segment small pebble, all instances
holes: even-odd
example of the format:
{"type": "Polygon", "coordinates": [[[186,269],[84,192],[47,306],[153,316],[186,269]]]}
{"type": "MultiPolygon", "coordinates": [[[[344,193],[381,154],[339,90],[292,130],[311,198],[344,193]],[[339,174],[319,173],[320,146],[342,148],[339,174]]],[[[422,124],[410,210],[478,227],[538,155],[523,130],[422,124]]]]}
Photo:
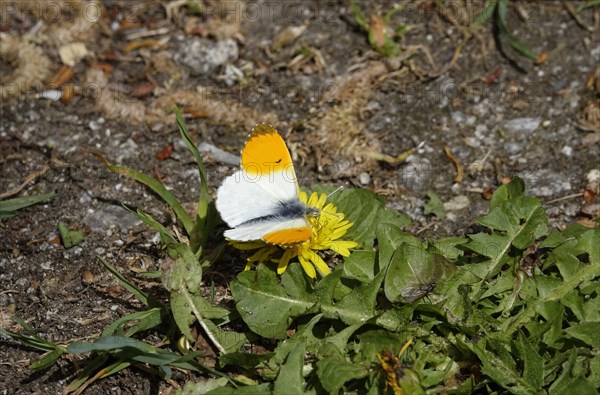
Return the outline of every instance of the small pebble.
{"type": "Polygon", "coordinates": [[[469,206],[470,205],[470,201],[467,196],[463,195],[459,195],[454,197],[447,202],[444,203],[444,209],[447,211],[456,211],[461,210],[469,206]]]}
{"type": "Polygon", "coordinates": [[[586,178],[587,182],[586,188],[595,191],[599,189],[600,187],[600,169],[592,169],[586,174],[586,178]]]}
{"type": "Polygon", "coordinates": [[[503,124],[503,126],[508,132],[517,133],[523,132],[530,133],[534,131],[539,127],[541,123],[541,119],[536,117],[537,118],[517,118],[505,121],[503,124]]]}
{"type": "Polygon", "coordinates": [[[569,146],[564,146],[562,150],[561,149],[561,153],[565,155],[566,156],[570,157],[571,156],[573,152],[573,148],[569,146]]]}
{"type": "Polygon", "coordinates": [[[91,284],[95,282],[95,277],[93,273],[87,270],[82,273],[82,282],[86,284],[91,284]]]}
{"type": "Polygon", "coordinates": [[[359,176],[359,181],[361,184],[362,185],[368,185],[370,182],[370,176],[368,173],[364,172],[361,172],[359,176]]]}

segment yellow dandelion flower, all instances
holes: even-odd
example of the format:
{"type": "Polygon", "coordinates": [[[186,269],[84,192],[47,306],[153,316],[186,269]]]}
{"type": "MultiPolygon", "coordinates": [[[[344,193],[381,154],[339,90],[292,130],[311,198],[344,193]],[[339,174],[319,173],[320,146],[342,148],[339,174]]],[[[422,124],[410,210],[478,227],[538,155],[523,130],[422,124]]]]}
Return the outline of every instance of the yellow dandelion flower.
{"type": "Polygon", "coordinates": [[[306,193],[302,191],[298,197],[303,203],[318,210],[318,215],[308,217],[312,230],[311,238],[300,244],[284,248],[266,243],[262,241],[248,242],[231,242],[234,247],[244,250],[257,250],[248,259],[245,270],[249,270],[254,263],[274,262],[278,264],[276,273],[281,274],[287,269],[289,262],[296,258],[309,277],[315,278],[317,269],[323,277],[331,272],[325,261],[321,257],[317,252],[329,250],[345,257],[350,256],[350,250],[358,245],[356,241],[340,240],[353,224],[349,221],[344,219],[344,214],[337,211],[336,207],[331,203],[326,204],[327,195],[314,192],[308,197],[306,193]]]}

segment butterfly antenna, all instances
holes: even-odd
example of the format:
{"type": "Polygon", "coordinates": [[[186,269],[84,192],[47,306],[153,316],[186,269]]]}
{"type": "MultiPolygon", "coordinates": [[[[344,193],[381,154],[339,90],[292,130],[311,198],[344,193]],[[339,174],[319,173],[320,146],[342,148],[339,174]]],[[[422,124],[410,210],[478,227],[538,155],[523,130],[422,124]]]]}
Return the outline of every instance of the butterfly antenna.
{"type": "MultiPolygon", "coordinates": [[[[326,199],[327,199],[336,193],[343,189],[343,186],[340,186],[333,191],[329,193],[326,197],[326,199]]],[[[342,217],[342,216],[338,214],[325,211],[321,210],[320,212],[328,214],[336,217],[341,219],[342,217]]]]}
{"type": "Polygon", "coordinates": [[[336,217],[340,219],[344,218],[343,217],[343,216],[339,214],[326,211],[322,210],[319,212],[331,215],[336,217]]]}
{"type": "Polygon", "coordinates": [[[340,186],[326,196],[326,198],[329,198],[330,197],[344,188],[343,186],[340,186]]]}

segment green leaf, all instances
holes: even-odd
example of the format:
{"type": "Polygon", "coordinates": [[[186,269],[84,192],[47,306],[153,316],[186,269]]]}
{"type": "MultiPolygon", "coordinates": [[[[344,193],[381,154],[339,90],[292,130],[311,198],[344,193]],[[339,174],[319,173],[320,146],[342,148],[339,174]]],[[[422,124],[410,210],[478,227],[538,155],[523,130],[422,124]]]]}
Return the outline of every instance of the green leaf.
{"type": "Polygon", "coordinates": [[[600,322],[585,322],[575,324],[564,330],[567,334],[582,341],[596,349],[600,349],[600,322]]]}
{"type": "Polygon", "coordinates": [[[423,213],[426,215],[432,214],[436,216],[437,218],[442,219],[445,217],[444,204],[436,193],[432,191],[428,191],[427,196],[428,200],[424,205],[423,213]]]}
{"type": "Polygon", "coordinates": [[[288,327],[292,318],[306,312],[314,306],[315,300],[307,291],[300,291],[306,288],[302,283],[304,276],[298,264],[291,264],[282,276],[282,280],[295,285],[294,292],[287,292],[293,288],[289,284],[287,289],[280,285],[274,269],[260,264],[255,272],[248,271],[240,273],[230,286],[233,298],[236,302],[236,308],[241,317],[252,331],[264,337],[282,339],[286,337],[288,327]]]}
{"type": "Polygon", "coordinates": [[[299,325],[297,331],[287,340],[279,343],[272,356],[267,363],[262,364],[263,370],[262,368],[261,376],[268,380],[274,379],[278,373],[280,367],[293,349],[300,343],[303,344],[306,349],[315,351],[315,350],[322,342],[314,336],[315,325],[316,326],[323,316],[323,314],[317,314],[311,318],[309,322],[304,325],[299,325]]]}
{"type": "Polygon", "coordinates": [[[15,215],[18,210],[31,206],[52,198],[57,194],[53,192],[43,194],[16,198],[0,201],[0,219],[7,218],[15,215]]]}
{"type": "Polygon", "coordinates": [[[303,342],[298,342],[290,351],[284,364],[280,368],[279,373],[274,384],[273,394],[277,395],[300,394],[304,394],[304,382],[302,373],[304,362],[305,347],[303,342]]]}
{"type": "Polygon", "coordinates": [[[46,340],[42,338],[30,327],[21,319],[17,317],[12,317],[12,319],[24,329],[20,333],[9,331],[0,327],[0,334],[10,337],[17,341],[18,341],[27,346],[40,351],[53,351],[58,348],[65,350],[65,347],[46,340]]]}
{"type": "Polygon", "coordinates": [[[248,386],[243,386],[238,388],[224,387],[218,388],[205,393],[207,395],[247,395],[266,394],[270,394],[270,384],[266,383],[261,384],[248,386]]]}
{"type": "Polygon", "coordinates": [[[357,335],[359,342],[358,351],[359,359],[373,363],[377,362],[376,354],[385,350],[390,352],[395,355],[399,353],[402,347],[411,336],[406,331],[397,333],[387,331],[377,328],[372,328],[357,335]]]}
{"type": "Polygon", "coordinates": [[[573,394],[593,394],[597,393],[597,389],[586,379],[583,373],[579,368],[577,351],[575,348],[571,348],[568,352],[569,357],[567,361],[562,364],[562,370],[560,375],[550,386],[548,391],[550,395],[573,394]]]}
{"type": "Polygon", "coordinates": [[[367,376],[369,372],[369,366],[349,362],[341,355],[332,344],[325,350],[323,350],[324,356],[319,359],[316,364],[317,370],[317,375],[321,384],[326,391],[331,394],[337,394],[346,382],[355,379],[359,379],[367,376]]]}
{"type": "Polygon", "coordinates": [[[538,352],[531,340],[525,338],[524,334],[520,333],[516,342],[517,347],[521,356],[524,361],[523,378],[526,380],[538,389],[541,389],[544,383],[545,372],[544,371],[544,361],[538,352]]]}
{"type": "Polygon", "coordinates": [[[236,366],[246,370],[250,370],[256,367],[260,364],[268,360],[273,357],[274,353],[257,354],[244,352],[233,352],[224,354],[219,357],[219,363],[221,367],[232,366],[236,366]]]}
{"type": "Polygon", "coordinates": [[[490,0],[485,3],[485,7],[483,11],[475,18],[471,24],[470,29],[475,30],[480,27],[494,15],[498,0],[490,0]]]}
{"type": "MultiPolygon", "coordinates": [[[[359,242],[365,249],[372,248],[375,237],[375,233],[378,225],[382,223],[395,223],[400,227],[405,226],[410,223],[410,218],[393,210],[385,208],[381,197],[368,190],[362,189],[345,189],[333,194],[329,199],[337,207],[339,212],[344,213],[346,219],[353,223],[353,225],[343,238],[359,242]]],[[[329,190],[327,188],[316,187],[313,189],[320,192],[329,190]]]]}
{"type": "Polygon", "coordinates": [[[362,284],[354,289],[348,294],[342,298],[339,302],[330,304],[323,302],[320,309],[329,316],[332,312],[344,322],[348,325],[364,323],[375,316],[376,312],[375,308],[377,295],[381,284],[385,276],[385,272],[379,272],[370,283],[362,284]]]}
{"type": "Polygon", "coordinates": [[[68,352],[75,354],[81,354],[96,351],[102,351],[121,350],[126,348],[130,348],[146,354],[156,353],[157,349],[153,346],[132,338],[121,336],[110,336],[106,337],[102,337],[95,342],[77,342],[71,343],[68,347],[68,352]]]}
{"type": "Polygon", "coordinates": [[[490,377],[499,385],[515,394],[528,394],[535,393],[537,388],[531,383],[521,376],[516,369],[516,364],[508,352],[508,346],[506,342],[497,340],[488,342],[493,346],[489,347],[484,339],[476,344],[469,345],[469,348],[478,356],[482,363],[482,372],[490,377]]]}
{"type": "Polygon", "coordinates": [[[149,214],[143,212],[139,210],[135,211],[128,209],[130,208],[124,207],[129,211],[136,215],[140,220],[153,229],[159,232],[162,242],[167,245],[177,244],[177,240],[171,231],[155,219],[149,214]]]}
{"type": "Polygon", "coordinates": [[[392,259],[385,278],[384,290],[386,296],[391,302],[412,303],[426,295],[434,289],[437,284],[447,278],[451,277],[456,268],[441,256],[429,253],[421,247],[407,244],[403,244],[396,253],[392,259]]]}
{"type": "Polygon", "coordinates": [[[192,352],[182,356],[182,355],[158,348],[151,345],[135,339],[121,336],[109,336],[107,337],[102,337],[95,342],[76,342],[69,345],[67,350],[71,353],[76,354],[80,354],[92,352],[107,353],[121,362],[135,362],[153,365],[158,367],[167,378],[170,377],[173,367],[190,370],[197,372],[207,372],[222,377],[227,377],[226,375],[215,370],[201,365],[196,362],[195,358],[201,355],[203,351],[192,352]]]}
{"type": "Polygon", "coordinates": [[[198,260],[187,244],[180,243],[169,247],[169,255],[176,261],[164,270],[161,278],[163,284],[167,290],[180,290],[185,288],[192,293],[198,293],[202,277],[202,267],[198,260]]]}
{"type": "Polygon", "coordinates": [[[195,159],[198,168],[200,181],[200,192],[196,216],[196,221],[192,230],[187,232],[190,237],[190,243],[192,251],[196,252],[203,247],[207,239],[217,222],[218,218],[217,211],[211,196],[208,190],[208,184],[207,177],[202,158],[196,146],[191,139],[184,119],[179,108],[175,105],[174,110],[178,127],[182,138],[195,159]]]}
{"type": "Polygon", "coordinates": [[[122,335],[130,337],[134,334],[157,326],[163,323],[163,321],[166,317],[166,313],[162,307],[155,307],[148,310],[135,312],[120,318],[104,328],[102,335],[103,337],[115,335],[122,335]],[[124,331],[120,327],[125,324],[135,321],[136,323],[124,331]]]}
{"type": "Polygon", "coordinates": [[[58,347],[53,350],[46,353],[39,359],[30,365],[30,369],[35,370],[39,370],[47,368],[53,365],[58,359],[62,355],[67,351],[62,347],[58,347]]]}
{"type": "Polygon", "coordinates": [[[188,304],[188,300],[186,296],[178,290],[173,290],[170,295],[170,304],[173,317],[174,320],[181,333],[185,336],[188,341],[195,342],[195,338],[192,334],[190,327],[195,320],[192,310],[192,307],[188,304]]]}
{"type": "Polygon", "coordinates": [[[379,246],[379,270],[387,270],[390,263],[395,252],[399,249],[401,245],[406,244],[414,246],[422,246],[423,244],[419,239],[412,235],[401,230],[398,226],[391,224],[382,224],[378,226],[376,235],[379,246]]]}
{"type": "MultiPolygon", "coordinates": [[[[229,382],[226,378],[210,378],[206,379],[201,379],[200,381],[196,382],[192,380],[187,381],[183,387],[179,390],[175,392],[175,395],[200,395],[209,393],[213,390],[217,389],[221,390],[226,387],[229,382]]],[[[232,387],[231,390],[235,391],[232,387]]]]}
{"type": "Polygon", "coordinates": [[[523,179],[516,177],[509,184],[504,184],[497,188],[494,192],[490,201],[489,210],[490,212],[496,208],[499,207],[509,200],[515,200],[520,197],[524,196],[525,186],[523,179]]]}
{"type": "MultiPolygon", "coordinates": [[[[338,351],[343,354],[347,346],[348,342],[350,338],[357,330],[363,326],[362,322],[361,324],[357,324],[351,325],[345,328],[338,333],[332,336],[328,336],[323,340],[323,344],[332,344],[337,347],[338,351]]],[[[318,354],[321,354],[320,350],[318,354]]]]}
{"type": "Polygon", "coordinates": [[[467,243],[469,239],[462,237],[446,237],[430,242],[431,251],[440,255],[451,261],[455,261],[464,254],[464,250],[456,246],[461,246],[467,243]]]}
{"type": "Polygon", "coordinates": [[[577,9],[578,12],[582,11],[588,8],[600,5],[600,0],[585,0],[587,1],[583,3],[578,6],[577,9]]]}
{"type": "Polygon", "coordinates": [[[68,226],[62,222],[59,222],[58,226],[58,230],[60,234],[61,239],[65,248],[70,248],[81,243],[83,240],[83,230],[69,230],[68,226]]]}
{"type": "Polygon", "coordinates": [[[470,270],[483,280],[473,291],[476,299],[480,297],[478,293],[480,288],[485,282],[498,273],[503,265],[510,262],[514,262],[509,254],[511,247],[523,250],[530,246],[535,240],[543,235],[547,229],[547,218],[542,208],[539,199],[523,196],[524,185],[521,179],[516,179],[509,184],[504,185],[495,192],[490,203],[490,212],[485,216],[478,219],[479,223],[493,230],[493,234],[481,233],[470,235],[471,241],[464,246],[481,255],[490,259],[470,266],[470,270]]]}
{"type": "Polygon", "coordinates": [[[118,280],[120,284],[136,297],[140,302],[149,307],[160,307],[161,305],[155,298],[149,295],[145,292],[129,281],[119,272],[113,266],[109,264],[102,258],[98,256],[98,258],[106,270],[107,269],[118,280]]]}
{"type": "Polygon", "coordinates": [[[526,47],[512,35],[510,34],[506,25],[507,19],[507,0],[499,0],[498,5],[496,9],[496,17],[495,21],[498,28],[501,36],[506,39],[511,46],[518,52],[522,55],[527,57],[531,60],[535,62],[537,60],[538,56],[526,47]]]}
{"type": "Polygon", "coordinates": [[[344,277],[357,280],[364,283],[373,280],[378,270],[376,258],[376,252],[371,250],[370,251],[362,250],[355,250],[349,257],[345,258],[343,266],[344,277]]]}

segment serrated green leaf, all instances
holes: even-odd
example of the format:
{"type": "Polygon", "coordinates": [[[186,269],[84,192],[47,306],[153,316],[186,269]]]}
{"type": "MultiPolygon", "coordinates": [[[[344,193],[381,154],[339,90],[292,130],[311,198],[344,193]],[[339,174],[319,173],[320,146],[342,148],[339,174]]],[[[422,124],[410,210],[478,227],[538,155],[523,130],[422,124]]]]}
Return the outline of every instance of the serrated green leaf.
{"type": "Polygon", "coordinates": [[[269,394],[271,391],[270,384],[266,383],[254,385],[246,386],[242,386],[238,388],[226,387],[217,388],[205,393],[208,395],[246,395],[269,394]]]}
{"type": "Polygon", "coordinates": [[[436,216],[437,218],[442,219],[445,217],[445,212],[443,203],[439,197],[436,193],[432,191],[427,191],[427,197],[428,199],[424,205],[423,210],[423,214],[427,215],[432,214],[436,216]]]}
{"type": "Polygon", "coordinates": [[[573,394],[593,394],[597,393],[597,388],[594,388],[590,382],[586,380],[582,373],[577,372],[578,367],[577,364],[577,350],[573,348],[568,352],[569,357],[567,361],[563,363],[560,375],[550,386],[548,391],[550,395],[573,394]]]}
{"type": "Polygon", "coordinates": [[[544,361],[542,357],[529,339],[526,339],[522,333],[519,333],[516,343],[524,363],[523,374],[523,378],[536,387],[538,391],[542,388],[544,381],[545,374],[544,369],[544,361]]]}
{"type": "Polygon", "coordinates": [[[423,243],[417,238],[409,233],[403,232],[399,226],[392,224],[381,224],[377,227],[376,234],[379,247],[379,270],[387,270],[388,267],[396,250],[399,249],[402,244],[406,244],[414,246],[423,246],[423,243]]]}
{"type": "Polygon", "coordinates": [[[435,288],[438,282],[442,282],[446,278],[452,277],[456,267],[441,256],[430,253],[420,246],[415,246],[407,244],[403,244],[396,252],[390,264],[385,278],[384,291],[386,296],[391,302],[412,303],[427,295],[435,288]]]}
{"type": "Polygon", "coordinates": [[[524,187],[521,180],[517,180],[501,187],[496,191],[495,196],[490,204],[490,213],[477,221],[493,230],[493,234],[481,233],[470,235],[471,241],[464,246],[479,254],[490,259],[470,266],[471,271],[483,279],[474,289],[474,297],[479,301],[481,285],[499,272],[503,265],[507,263],[515,264],[516,260],[509,255],[511,247],[523,250],[530,246],[535,240],[543,235],[547,229],[547,218],[541,206],[541,202],[537,199],[522,195],[524,187]]]}
{"type": "Polygon", "coordinates": [[[482,372],[492,378],[496,383],[512,393],[517,394],[528,394],[535,393],[536,389],[534,385],[523,378],[516,369],[516,365],[506,349],[507,345],[497,341],[495,346],[489,351],[485,341],[480,341],[479,343],[470,345],[470,349],[478,356],[482,363],[482,372]]]}
{"type": "Polygon", "coordinates": [[[58,225],[58,230],[63,244],[65,248],[70,248],[81,243],[83,240],[83,230],[70,230],[67,225],[60,221],[58,225]]]}
{"type": "MultiPolygon", "coordinates": [[[[365,189],[345,189],[333,194],[329,199],[338,209],[338,211],[344,213],[346,219],[353,223],[353,226],[349,229],[344,238],[358,242],[366,249],[373,247],[377,226],[382,223],[394,223],[400,227],[408,225],[411,221],[409,217],[394,210],[386,209],[383,204],[383,198],[370,191],[365,189]]],[[[313,189],[320,192],[329,190],[331,189],[318,186],[313,189]]]]}
{"type": "Polygon", "coordinates": [[[469,239],[462,237],[453,237],[447,237],[431,241],[430,246],[432,252],[436,253],[442,256],[451,261],[455,261],[464,254],[464,250],[457,247],[463,245],[467,243],[469,239]]]}
{"type": "Polygon", "coordinates": [[[321,340],[316,338],[313,332],[316,325],[322,318],[324,314],[317,314],[311,318],[309,322],[304,325],[300,325],[295,333],[290,338],[283,342],[280,342],[268,362],[261,364],[261,376],[268,380],[273,380],[277,376],[280,367],[292,350],[298,343],[302,343],[306,349],[313,350],[321,343],[321,340]]]}
{"type": "MultiPolygon", "coordinates": [[[[314,298],[307,292],[291,295],[280,284],[274,269],[260,264],[255,272],[248,271],[240,273],[230,285],[233,298],[236,302],[236,308],[244,321],[252,331],[264,337],[284,339],[288,326],[292,318],[304,313],[313,307],[315,303],[314,298]]],[[[303,276],[293,275],[294,271],[301,270],[298,264],[291,264],[282,276],[282,281],[289,281],[293,283],[303,276]]],[[[303,288],[299,285],[293,289],[297,291],[303,288]]]]}
{"type": "Polygon", "coordinates": [[[378,270],[378,267],[376,259],[376,252],[371,250],[354,250],[350,256],[344,259],[343,269],[344,277],[357,280],[364,283],[372,280],[375,276],[378,270]]]}
{"type": "Polygon", "coordinates": [[[355,379],[359,379],[367,376],[369,372],[369,366],[365,364],[352,363],[346,360],[337,350],[337,348],[332,345],[322,352],[326,354],[318,360],[316,364],[317,370],[317,375],[321,384],[326,391],[331,394],[337,394],[346,382],[355,379]]]}
{"type": "Polygon", "coordinates": [[[209,393],[213,390],[222,388],[227,386],[229,382],[226,378],[220,377],[222,378],[214,378],[202,379],[196,383],[192,380],[187,381],[184,386],[175,392],[175,395],[201,395],[209,393]]]}
{"type": "Polygon", "coordinates": [[[580,252],[588,254],[590,264],[595,266],[600,265],[600,227],[590,230],[589,231],[582,233],[576,248],[580,252]]]}
{"type": "Polygon", "coordinates": [[[179,290],[184,288],[193,294],[198,293],[202,277],[202,266],[188,245],[183,243],[172,245],[169,249],[170,255],[175,261],[163,271],[161,278],[164,286],[167,290],[179,290]]]}
{"type": "Polygon", "coordinates": [[[178,290],[173,290],[171,293],[169,298],[172,315],[175,322],[180,331],[186,338],[189,342],[195,342],[195,339],[191,332],[190,326],[195,320],[192,310],[185,295],[178,290]]]}
{"type": "Polygon", "coordinates": [[[304,394],[304,382],[302,373],[304,362],[305,344],[298,341],[290,351],[284,363],[280,368],[278,376],[274,383],[273,394],[275,395],[304,394]]]}
{"type": "MultiPolygon", "coordinates": [[[[332,344],[337,347],[340,353],[344,352],[347,346],[347,344],[350,338],[357,330],[363,326],[363,324],[355,324],[347,327],[338,333],[332,336],[328,336],[323,340],[323,344],[332,344]]],[[[321,352],[319,349],[319,355],[321,352]]]]}
{"type": "Polygon", "coordinates": [[[508,184],[504,184],[497,188],[494,192],[490,201],[489,210],[490,212],[504,203],[510,200],[514,200],[524,195],[525,185],[524,181],[520,178],[515,178],[508,184]]]}
{"type": "Polygon", "coordinates": [[[385,276],[385,272],[379,272],[371,282],[362,284],[354,289],[337,303],[331,305],[323,303],[321,305],[321,310],[330,316],[332,310],[345,324],[350,325],[363,323],[375,316],[376,298],[381,284],[385,276]]]}
{"type": "Polygon", "coordinates": [[[569,335],[582,341],[596,349],[600,349],[600,322],[585,322],[572,325],[564,331],[569,335]]]}

